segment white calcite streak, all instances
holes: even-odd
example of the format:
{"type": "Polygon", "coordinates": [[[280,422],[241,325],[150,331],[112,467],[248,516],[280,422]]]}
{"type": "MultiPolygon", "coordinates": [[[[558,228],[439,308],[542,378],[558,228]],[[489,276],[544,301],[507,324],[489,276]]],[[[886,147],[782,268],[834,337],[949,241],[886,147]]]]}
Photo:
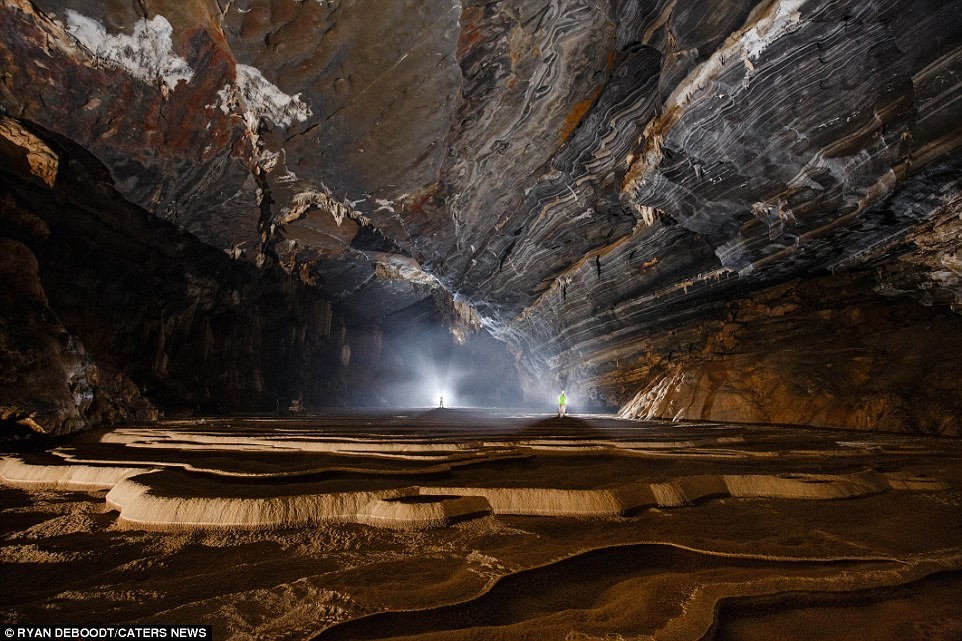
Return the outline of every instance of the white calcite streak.
{"type": "Polygon", "coordinates": [[[326,187],[318,189],[312,189],[294,194],[289,207],[282,211],[281,224],[289,224],[303,217],[313,206],[329,212],[339,227],[346,218],[363,224],[367,219],[358,211],[338,200],[330,194],[326,187]]]}
{"type": "Polygon", "coordinates": [[[776,7],[769,19],[760,21],[747,31],[742,38],[742,45],[750,61],[757,60],[763,51],[774,41],[798,28],[801,22],[800,10],[806,0],[782,0],[776,7]]]}
{"type": "Polygon", "coordinates": [[[158,14],[149,20],[141,20],[134,24],[132,35],[121,34],[108,34],[104,25],[69,8],[66,13],[67,32],[92,53],[102,64],[119,68],[134,77],[148,84],[159,81],[173,88],[180,81],[188,82],[193,78],[194,72],[185,59],[174,54],[172,50],[172,26],[166,18],[158,14]]]}
{"type": "Polygon", "coordinates": [[[289,95],[265,78],[262,72],[255,67],[243,64],[236,64],[236,83],[225,85],[218,93],[219,108],[227,115],[235,108],[242,112],[248,129],[256,132],[260,119],[264,118],[277,125],[288,126],[295,121],[304,122],[312,113],[310,107],[300,98],[301,94],[289,95]]]}

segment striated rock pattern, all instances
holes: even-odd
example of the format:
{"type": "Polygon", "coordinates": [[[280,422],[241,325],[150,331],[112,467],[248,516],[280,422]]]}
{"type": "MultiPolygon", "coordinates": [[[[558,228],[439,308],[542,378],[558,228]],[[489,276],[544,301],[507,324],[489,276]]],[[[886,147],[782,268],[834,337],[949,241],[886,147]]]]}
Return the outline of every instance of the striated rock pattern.
{"type": "MultiPolygon", "coordinates": [[[[710,5],[686,0],[327,1],[249,0],[210,3],[11,0],[0,6],[0,145],[18,179],[56,192],[56,167],[39,147],[60,140],[95,156],[120,197],[246,265],[258,291],[272,290],[262,275],[280,273],[373,337],[365,348],[345,336],[332,338],[334,357],[346,368],[354,352],[374,354],[367,362],[388,369],[400,350],[380,351],[378,332],[433,305],[462,338],[482,326],[516,353],[529,401],[564,384],[584,403],[625,409],[626,414],[792,422],[958,434],[961,414],[946,398],[958,397],[960,280],[959,210],[962,133],[962,14],[954,4],[932,0],[725,0],[710,5]],[[719,327],[738,308],[764,309],[785,294],[785,282],[802,293],[771,322],[762,313],[733,332],[719,327]],[[836,378],[819,369],[849,348],[860,354],[836,378]]],[[[169,370],[161,377],[175,398],[192,398],[196,373],[169,370]]],[[[44,290],[69,289],[75,276],[49,271],[44,290]]],[[[214,316],[230,299],[214,295],[198,305],[214,316]]],[[[212,275],[211,287],[223,293],[238,289],[227,276],[212,275]]],[[[348,381],[336,367],[321,375],[331,389],[348,381]]],[[[231,389],[263,389],[252,379],[231,389]]]]}
{"type": "MultiPolygon", "coordinates": [[[[844,278],[824,278],[778,286],[752,298],[733,300],[699,326],[650,333],[639,347],[639,356],[616,371],[608,367],[592,369],[594,389],[615,399],[638,384],[642,388],[621,412],[632,417],[667,416],[678,418],[787,423],[872,430],[915,431],[949,435],[960,435],[958,418],[962,412],[956,387],[962,364],[955,356],[962,348],[962,318],[946,309],[937,314],[906,300],[896,302],[866,293],[881,286],[873,275],[844,278]]],[[[882,271],[880,281],[891,277],[882,271]]]]}

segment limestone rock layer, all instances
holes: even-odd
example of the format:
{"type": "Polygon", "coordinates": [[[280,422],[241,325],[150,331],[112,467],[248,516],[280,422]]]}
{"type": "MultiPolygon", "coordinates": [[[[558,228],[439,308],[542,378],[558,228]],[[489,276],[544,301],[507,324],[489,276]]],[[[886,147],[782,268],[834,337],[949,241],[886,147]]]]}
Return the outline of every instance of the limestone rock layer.
{"type": "MultiPolygon", "coordinates": [[[[796,422],[851,427],[959,433],[959,408],[942,400],[959,396],[958,312],[962,303],[959,237],[962,127],[962,13],[956,3],[931,0],[727,0],[708,4],[686,0],[613,0],[481,1],[237,0],[230,2],[9,0],[0,7],[0,150],[5,160],[1,175],[23,201],[25,190],[57,192],[58,150],[81,149],[118,197],[259,274],[281,274],[310,294],[280,293],[285,310],[313,295],[343,317],[345,334],[316,341],[303,358],[351,361],[344,345],[394,326],[389,345],[405,345],[404,318],[444,319],[461,340],[480,327],[505,342],[517,360],[528,402],[565,385],[584,406],[622,407],[627,414],[796,422]],[[781,319],[724,327],[745,306],[781,319]],[[821,370],[854,349],[839,378],[821,370]],[[805,292],[773,308],[788,282],[805,292]]],[[[44,289],[69,289],[73,276],[45,268],[42,234],[26,233],[21,220],[0,230],[38,255],[44,289]]],[[[378,371],[404,350],[375,348],[378,371]]],[[[185,374],[170,373],[165,388],[185,388],[185,374]]],[[[224,376],[244,376],[236,358],[224,376]]],[[[296,396],[295,386],[283,386],[277,397],[296,396]]]]}

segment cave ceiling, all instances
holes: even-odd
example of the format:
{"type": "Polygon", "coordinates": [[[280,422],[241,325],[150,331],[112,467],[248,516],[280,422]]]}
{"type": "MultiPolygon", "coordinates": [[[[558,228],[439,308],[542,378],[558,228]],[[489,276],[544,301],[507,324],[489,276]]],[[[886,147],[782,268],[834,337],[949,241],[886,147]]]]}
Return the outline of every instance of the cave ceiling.
{"type": "Polygon", "coordinates": [[[805,274],[863,268],[907,254],[914,273],[899,283],[902,293],[959,305],[959,261],[957,219],[962,137],[962,11],[958,2],[939,0],[718,0],[516,0],[501,2],[433,0],[32,0],[5,0],[0,8],[0,108],[32,134],[82,145],[106,167],[114,186],[126,199],[243,262],[280,264],[293,277],[317,288],[347,315],[383,318],[442,294],[457,303],[462,317],[525,349],[533,361],[547,363],[580,342],[627,334],[681,317],[695,307],[805,274]]]}

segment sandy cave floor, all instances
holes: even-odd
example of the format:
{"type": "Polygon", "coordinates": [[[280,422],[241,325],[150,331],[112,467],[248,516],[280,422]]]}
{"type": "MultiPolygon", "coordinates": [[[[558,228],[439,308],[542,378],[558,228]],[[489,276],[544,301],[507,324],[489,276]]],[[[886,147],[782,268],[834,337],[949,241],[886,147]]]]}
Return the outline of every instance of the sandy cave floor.
{"type": "Polygon", "coordinates": [[[469,410],[356,413],[288,419],[219,419],[166,421],[84,434],[48,453],[8,453],[0,464],[0,622],[30,624],[211,624],[217,639],[601,639],[962,640],[962,441],[930,437],[763,426],[642,422],[587,415],[560,420],[547,415],[469,410]]]}

